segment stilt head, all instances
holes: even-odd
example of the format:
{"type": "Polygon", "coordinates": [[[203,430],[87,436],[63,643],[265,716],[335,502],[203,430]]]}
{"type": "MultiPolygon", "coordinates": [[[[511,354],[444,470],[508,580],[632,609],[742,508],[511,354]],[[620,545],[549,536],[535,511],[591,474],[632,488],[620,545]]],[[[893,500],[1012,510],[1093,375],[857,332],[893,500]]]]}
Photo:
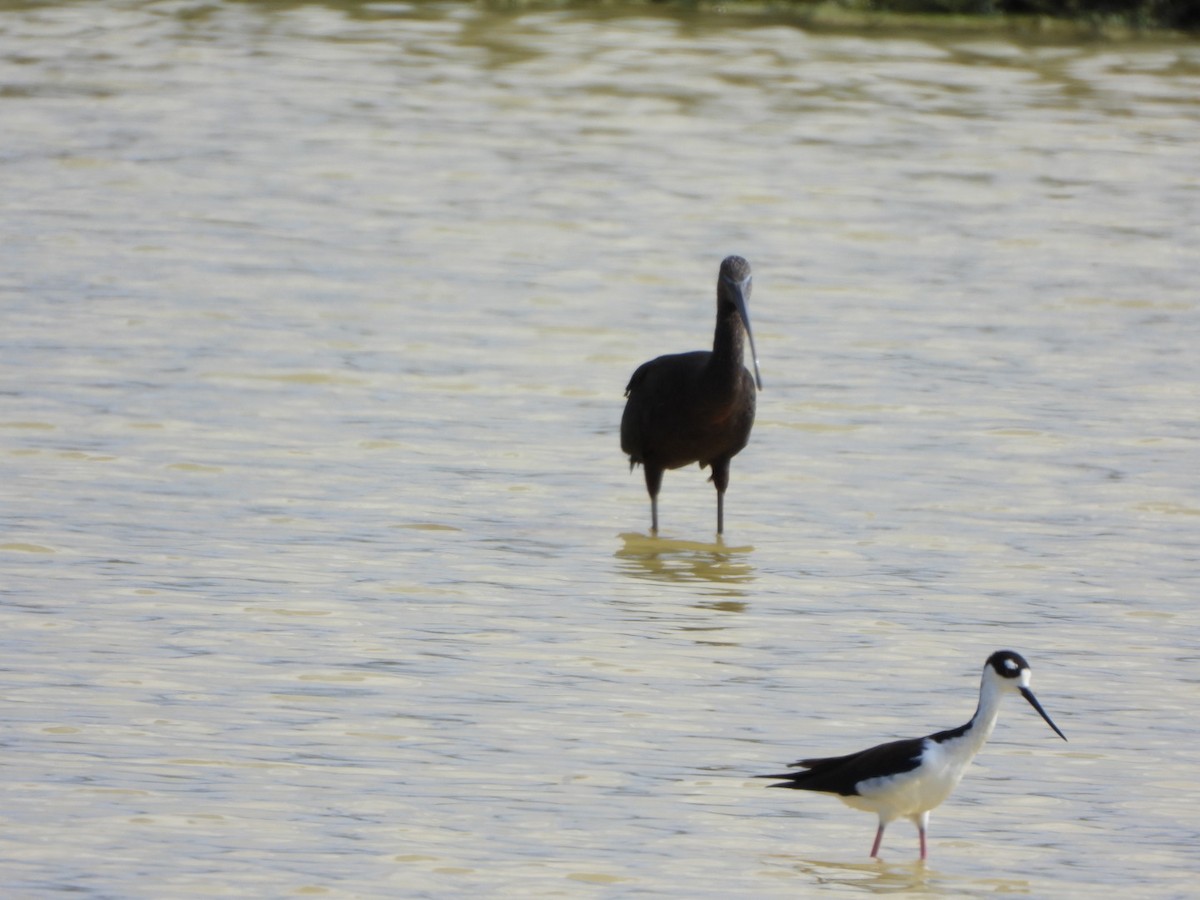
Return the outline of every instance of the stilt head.
{"type": "Polygon", "coordinates": [[[728,302],[734,306],[744,327],[750,346],[756,385],[762,391],[762,381],[747,306],[752,288],[752,277],[749,263],[742,257],[734,255],[726,258],[721,264],[718,282],[718,303],[728,302]]]}
{"type": "Polygon", "coordinates": [[[1030,689],[1031,671],[1029,664],[1020,654],[1012,651],[997,651],[989,657],[984,669],[985,680],[990,680],[1001,689],[1017,692],[1027,700],[1058,736],[1065,740],[1065,736],[1044,710],[1030,689]]]}

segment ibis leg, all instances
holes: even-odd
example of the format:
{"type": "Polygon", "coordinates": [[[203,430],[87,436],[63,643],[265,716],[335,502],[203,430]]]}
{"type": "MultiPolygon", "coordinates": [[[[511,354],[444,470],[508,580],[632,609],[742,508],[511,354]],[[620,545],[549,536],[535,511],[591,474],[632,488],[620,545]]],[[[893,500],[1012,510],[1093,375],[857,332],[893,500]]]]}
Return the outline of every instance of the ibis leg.
{"type": "Polygon", "coordinates": [[[652,531],[657,534],[658,526],[657,496],[660,490],[664,471],[661,467],[643,463],[646,486],[651,500],[652,522],[652,531]]]}
{"type": "Polygon", "coordinates": [[[712,472],[711,479],[717,491],[717,535],[723,534],[724,512],[724,497],[729,480],[730,459],[715,460],[711,464],[712,472]]]}

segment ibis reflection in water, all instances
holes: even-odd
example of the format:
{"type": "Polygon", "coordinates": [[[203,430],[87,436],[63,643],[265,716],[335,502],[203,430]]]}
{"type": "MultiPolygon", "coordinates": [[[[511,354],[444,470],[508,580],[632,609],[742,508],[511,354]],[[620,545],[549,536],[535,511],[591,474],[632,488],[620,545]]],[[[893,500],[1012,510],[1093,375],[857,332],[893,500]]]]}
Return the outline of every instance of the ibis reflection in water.
{"type": "Polygon", "coordinates": [[[721,264],[717,286],[717,317],[712,351],[700,351],[660,356],[641,365],[632,376],[626,390],[627,401],[621,423],[621,449],[629,455],[631,468],[641,463],[651,501],[652,529],[658,531],[657,499],[664,471],[699,462],[700,468],[711,467],[711,479],[717,491],[717,534],[724,533],[724,500],[732,458],[746,446],[755,419],[756,393],[762,386],[747,307],[752,285],[750,264],[740,256],[728,256],[721,264]],[[753,377],[743,364],[744,337],[749,341],[754,369],[753,377]]]}

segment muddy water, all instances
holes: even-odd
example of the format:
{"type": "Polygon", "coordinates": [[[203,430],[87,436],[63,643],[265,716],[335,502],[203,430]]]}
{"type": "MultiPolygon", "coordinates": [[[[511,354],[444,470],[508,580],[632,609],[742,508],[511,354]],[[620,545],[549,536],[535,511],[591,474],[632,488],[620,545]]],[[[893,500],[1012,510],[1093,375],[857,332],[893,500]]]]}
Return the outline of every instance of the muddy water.
{"type": "Polygon", "coordinates": [[[806,30],[783,18],[647,11],[499,11],[461,4],[292,5],[123,3],[6,8],[0,24],[0,268],[1,650],[4,715],[0,872],[8,896],[555,896],[783,897],[906,890],[918,895],[1184,896],[1197,866],[1197,407],[1200,51],[1179,42],[1034,43],[1000,32],[806,30]],[[714,540],[714,494],[697,469],[667,473],[655,538],[639,473],[630,474],[616,444],[623,385],[643,359],[710,341],[717,263],[737,251],[756,267],[752,310],[766,385],[751,446],[734,461],[724,542],[714,540]],[[827,797],[783,794],[749,778],[802,755],[829,755],[966,721],[984,657],[1009,646],[1032,660],[1036,691],[1071,743],[1013,702],[957,794],[933,815],[930,865],[918,868],[911,825],[889,829],[882,864],[866,860],[875,821],[827,797]]]}

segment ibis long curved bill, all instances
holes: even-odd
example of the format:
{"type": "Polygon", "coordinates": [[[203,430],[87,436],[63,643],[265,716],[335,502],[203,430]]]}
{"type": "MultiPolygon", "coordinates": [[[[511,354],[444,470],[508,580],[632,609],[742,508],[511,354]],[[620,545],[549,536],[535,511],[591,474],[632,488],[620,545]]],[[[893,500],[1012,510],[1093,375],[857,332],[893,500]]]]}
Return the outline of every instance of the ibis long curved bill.
{"type": "Polygon", "coordinates": [[[755,381],[758,390],[763,390],[763,385],[760,373],[758,357],[753,336],[746,298],[749,296],[752,284],[752,275],[747,275],[740,282],[736,282],[727,276],[722,276],[730,288],[733,301],[738,314],[743,324],[750,347],[755,381]]]}

